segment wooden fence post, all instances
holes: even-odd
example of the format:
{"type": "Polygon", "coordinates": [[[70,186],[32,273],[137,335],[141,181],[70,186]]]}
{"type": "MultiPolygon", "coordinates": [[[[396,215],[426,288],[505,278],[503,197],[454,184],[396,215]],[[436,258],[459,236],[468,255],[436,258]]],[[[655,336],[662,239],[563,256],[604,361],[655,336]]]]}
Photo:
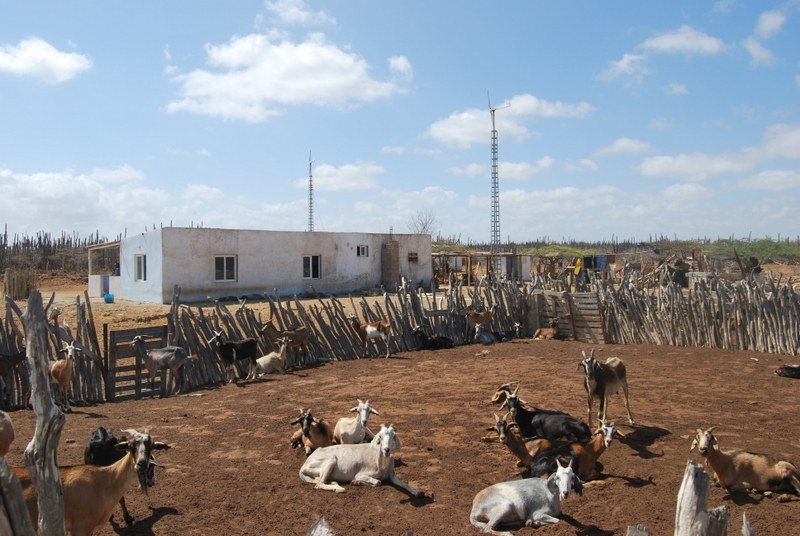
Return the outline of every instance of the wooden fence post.
{"type": "Polygon", "coordinates": [[[720,506],[710,511],[706,509],[709,491],[710,479],[702,465],[697,463],[693,460],[688,460],[678,497],[675,520],[675,536],[726,536],[729,516],[729,510],[727,506],[720,506]]]}

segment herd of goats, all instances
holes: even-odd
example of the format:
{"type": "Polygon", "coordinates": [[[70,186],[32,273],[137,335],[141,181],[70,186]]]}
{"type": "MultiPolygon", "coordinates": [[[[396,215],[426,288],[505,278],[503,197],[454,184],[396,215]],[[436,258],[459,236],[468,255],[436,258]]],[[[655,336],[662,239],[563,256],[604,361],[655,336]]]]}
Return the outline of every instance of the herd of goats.
{"type": "MultiPolygon", "coordinates": [[[[572,492],[582,494],[584,482],[598,478],[602,465],[597,461],[616,436],[621,436],[614,423],[606,420],[608,396],[622,391],[629,425],[635,425],[630,408],[625,364],[617,356],[598,362],[593,350],[580,361],[576,370],[583,368],[587,402],[587,422],[563,412],[535,407],[518,397],[519,384],[510,383],[499,386],[491,400],[500,405],[491,429],[524,470],[522,479],[492,484],[476,494],[469,517],[471,524],[489,534],[512,534],[496,530],[521,526],[532,527],[559,522],[561,503],[572,492]],[[593,401],[598,400],[599,427],[592,432],[593,401]]],[[[370,414],[380,415],[368,402],[360,400],[351,410],[356,416],[339,418],[334,425],[313,415],[311,409],[303,409],[292,424],[299,426],[290,439],[292,448],[302,448],[307,456],[299,471],[299,478],[319,489],[344,492],[342,484],[355,483],[376,486],[388,482],[414,497],[425,497],[425,492],[410,486],[396,475],[393,453],[402,447],[394,425],[382,425],[376,434],[368,428],[370,414]]],[[[154,484],[155,450],[169,449],[169,444],[153,441],[148,431],[126,430],[120,439],[102,426],[95,431],[85,450],[85,464],[61,469],[66,530],[75,535],[90,535],[96,527],[108,520],[119,502],[126,524],[133,522],[124,502],[124,492],[135,483],[144,491],[154,484]]],[[[722,451],[712,429],[698,430],[689,450],[697,449],[716,482],[727,490],[742,489],[800,494],[800,472],[793,463],[741,450],[722,451]]],[[[256,378],[260,373],[285,372],[287,349],[303,353],[308,335],[304,327],[280,332],[268,322],[261,331],[279,346],[279,351],[258,357],[256,340],[228,341],[223,332],[215,332],[212,340],[222,361],[228,365],[228,382],[235,379],[237,361],[249,362],[248,379],[256,378]]],[[[180,371],[190,356],[178,346],[147,350],[144,338],[136,336],[131,343],[148,369],[151,385],[158,370],[172,369],[179,392],[186,386],[180,371]]],[[[363,324],[353,315],[349,318],[362,343],[365,356],[372,342],[382,341],[388,358],[391,325],[384,320],[363,324]]],[[[69,343],[63,351],[65,358],[51,363],[51,381],[58,387],[62,408],[70,409],[66,390],[71,380],[71,362],[79,349],[69,343]]],[[[485,344],[520,334],[487,332],[483,326],[491,325],[492,309],[468,317],[468,329],[473,332],[472,341],[485,344]]],[[[36,489],[26,468],[11,468],[21,484],[31,520],[35,526],[38,518],[36,489]]],[[[0,410],[0,456],[5,456],[15,436],[9,416],[0,410]]],[[[429,336],[417,327],[420,347],[430,349],[453,348],[453,341],[443,336],[429,336]]],[[[558,338],[558,327],[555,323],[534,333],[534,338],[558,338]]],[[[4,533],[3,516],[0,516],[0,534],[4,533]]],[[[0,363],[15,357],[0,355],[0,363]]]]}

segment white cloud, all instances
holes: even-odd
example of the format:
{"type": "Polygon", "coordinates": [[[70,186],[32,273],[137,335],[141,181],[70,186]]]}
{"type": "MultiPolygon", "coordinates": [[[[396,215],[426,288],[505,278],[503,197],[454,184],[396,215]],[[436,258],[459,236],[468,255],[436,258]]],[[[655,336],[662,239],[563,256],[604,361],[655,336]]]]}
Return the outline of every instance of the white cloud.
{"type": "Polygon", "coordinates": [[[513,162],[500,162],[498,166],[498,175],[500,179],[521,180],[526,180],[553,167],[554,161],[551,157],[545,157],[534,163],[524,162],[511,163],[513,162]]]}
{"type": "Polygon", "coordinates": [[[623,77],[633,80],[635,82],[641,82],[649,72],[646,65],[647,60],[646,56],[634,54],[626,53],[619,61],[610,61],[607,67],[598,75],[598,79],[605,81],[611,81],[623,77]]]}
{"type": "MultiPolygon", "coordinates": [[[[314,186],[317,191],[342,191],[365,190],[377,188],[376,175],[383,173],[384,169],[380,166],[372,162],[358,162],[354,164],[347,164],[338,167],[328,164],[322,164],[314,169],[314,186]]],[[[307,178],[296,180],[296,188],[307,188],[307,178]]]]}
{"type": "Polygon", "coordinates": [[[695,29],[687,25],[683,25],[676,30],[659,34],[646,40],[639,45],[640,48],[652,53],[677,53],[711,55],[715,55],[721,52],[725,49],[725,45],[720,39],[710,36],[695,29]]]}
{"type": "Polygon", "coordinates": [[[68,81],[92,66],[92,60],[84,55],[60,51],[42,39],[36,38],[28,38],[15,45],[0,45],[0,71],[22,76],[31,76],[39,79],[47,83],[55,84],[68,81]]]}
{"type": "Polygon", "coordinates": [[[755,34],[762,39],[768,39],[780,30],[786,20],[786,15],[780,11],[769,11],[761,14],[758,21],[755,31],[755,34]]]}
{"type": "Polygon", "coordinates": [[[396,76],[405,81],[411,81],[413,78],[413,69],[410,62],[406,56],[391,56],[388,60],[391,72],[396,76]]]}
{"type": "Polygon", "coordinates": [[[582,159],[577,162],[566,162],[564,166],[567,171],[596,171],[598,168],[597,164],[592,160],[588,159],[582,159]]]}
{"type": "MultiPolygon", "coordinates": [[[[518,141],[528,137],[528,128],[521,122],[531,117],[558,118],[582,118],[591,114],[594,110],[593,106],[585,102],[574,104],[564,103],[560,101],[547,101],[528,94],[516,95],[498,107],[495,113],[495,122],[500,138],[510,138],[518,141]]],[[[479,109],[473,108],[461,112],[457,112],[444,119],[435,122],[425,131],[425,136],[433,139],[442,144],[459,148],[468,148],[474,144],[491,142],[488,133],[491,129],[491,116],[488,109],[479,109]]]]}
{"type": "Polygon", "coordinates": [[[743,173],[749,171],[755,166],[775,158],[800,159],[800,125],[776,124],[767,128],[760,146],[742,148],[738,152],[719,155],[712,155],[701,153],[681,154],[673,156],[657,156],[646,158],[635,169],[644,176],[657,177],[669,177],[692,181],[703,181],[714,175],[743,173]]]}
{"type": "Polygon", "coordinates": [[[602,147],[596,151],[596,154],[600,156],[611,154],[638,154],[647,152],[652,150],[652,146],[648,143],[640,140],[624,137],[617,139],[609,145],[602,147]]]}
{"type": "Polygon", "coordinates": [[[747,50],[750,55],[752,66],[767,65],[774,62],[774,57],[771,51],[763,46],[762,44],[752,37],[748,37],[743,41],[742,46],[747,50]]]}
{"type": "Polygon", "coordinates": [[[180,84],[179,97],[168,103],[167,110],[172,113],[181,111],[255,123],[281,113],[286,106],[311,105],[331,107],[347,106],[389,97],[406,91],[403,87],[393,82],[382,82],[369,77],[369,66],[362,57],[327,42],[322,34],[313,34],[305,42],[295,43],[274,35],[253,34],[243,37],[233,37],[228,43],[220,45],[206,45],[207,62],[213,70],[200,69],[174,78],[180,84]]]}
{"type": "Polygon", "coordinates": [[[738,182],[737,186],[743,189],[752,190],[781,191],[800,188],[800,170],[767,170],[745,179],[738,182]]]}
{"type": "Polygon", "coordinates": [[[462,167],[453,167],[448,169],[448,173],[454,176],[471,176],[488,175],[490,172],[488,166],[480,164],[472,163],[462,167]]]}
{"type": "Polygon", "coordinates": [[[685,85],[672,82],[670,82],[666,89],[667,94],[672,95],[683,95],[687,94],[687,89],[685,85]]]}
{"type": "Polygon", "coordinates": [[[711,197],[712,193],[709,189],[701,185],[691,183],[689,184],[683,183],[669,186],[661,192],[661,198],[668,203],[689,203],[711,197]]]}
{"type": "Polygon", "coordinates": [[[402,146],[384,146],[381,150],[382,153],[387,153],[401,155],[406,153],[407,149],[402,146]]]}
{"type": "Polygon", "coordinates": [[[277,0],[273,1],[267,0],[265,3],[265,7],[279,23],[304,26],[330,24],[336,24],[336,18],[324,10],[314,11],[302,0],[277,0]]]}
{"type": "Polygon", "coordinates": [[[714,175],[725,173],[738,173],[749,170],[755,163],[752,159],[746,158],[741,155],[727,155],[717,156],[697,153],[681,154],[674,156],[655,156],[644,159],[640,165],[635,168],[642,175],[652,177],[669,177],[693,181],[704,181],[714,175]]]}

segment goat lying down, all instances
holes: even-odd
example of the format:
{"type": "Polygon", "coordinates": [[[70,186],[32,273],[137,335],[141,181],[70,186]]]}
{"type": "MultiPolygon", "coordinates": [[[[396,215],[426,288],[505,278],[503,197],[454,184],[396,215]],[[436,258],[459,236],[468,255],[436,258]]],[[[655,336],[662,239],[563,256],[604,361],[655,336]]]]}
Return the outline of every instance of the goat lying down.
{"type": "Polygon", "coordinates": [[[538,527],[544,524],[554,524],[559,522],[558,517],[561,513],[561,501],[565,500],[573,489],[578,495],[582,495],[582,484],[569,465],[563,467],[559,461],[559,468],[547,479],[530,478],[497,483],[481,490],[474,498],[470,517],[471,524],[486,533],[511,536],[512,532],[498,532],[494,530],[500,526],[515,526],[538,527]]]}
{"type": "Polygon", "coordinates": [[[349,483],[377,486],[384,482],[388,482],[415,497],[424,496],[424,491],[412,487],[398,478],[395,474],[393,451],[400,450],[401,444],[392,425],[386,426],[382,424],[381,429],[374,437],[370,444],[356,444],[334,445],[317,449],[310,454],[299,471],[299,476],[302,481],[315,484],[315,488],[343,493],[345,489],[339,483],[349,483]]]}
{"type": "Polygon", "coordinates": [[[705,459],[706,466],[710,468],[715,479],[719,485],[729,491],[733,489],[754,489],[760,491],[788,492],[800,495],[800,473],[795,465],[790,462],[777,459],[768,455],[739,450],[723,451],[719,448],[718,442],[712,432],[717,427],[712,427],[704,431],[699,428],[690,448],[690,452],[696,448],[705,459]]]}

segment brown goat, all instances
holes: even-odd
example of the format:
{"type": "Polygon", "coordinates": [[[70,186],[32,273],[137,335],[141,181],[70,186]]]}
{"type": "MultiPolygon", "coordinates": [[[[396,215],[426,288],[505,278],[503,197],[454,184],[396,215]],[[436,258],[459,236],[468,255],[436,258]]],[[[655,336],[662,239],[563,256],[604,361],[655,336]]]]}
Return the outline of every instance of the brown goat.
{"type": "Polygon", "coordinates": [[[64,358],[51,363],[49,367],[49,373],[53,382],[57,385],[57,389],[61,402],[62,411],[71,411],[69,403],[69,397],[67,392],[72,382],[74,371],[74,363],[77,352],[82,352],[73,343],[69,343],[66,347],[59,352],[65,354],[64,358]]]}
{"type": "Polygon", "coordinates": [[[386,352],[385,357],[388,358],[390,354],[390,345],[391,325],[388,321],[383,319],[369,323],[361,323],[355,315],[351,314],[348,318],[361,341],[363,345],[363,353],[366,358],[369,343],[378,339],[382,339],[386,346],[386,352]]]}
{"type": "Polygon", "coordinates": [[[549,327],[544,327],[537,329],[532,338],[538,340],[550,340],[558,338],[560,332],[558,323],[555,319],[550,322],[549,327]]]}
{"type": "Polygon", "coordinates": [[[490,309],[483,311],[471,310],[466,312],[465,315],[467,323],[467,335],[472,334],[473,338],[475,334],[475,326],[480,323],[486,327],[487,331],[491,331],[491,326],[494,315],[497,309],[497,305],[495,303],[490,309]]]}
{"type": "Polygon", "coordinates": [[[279,339],[286,337],[289,341],[288,349],[291,349],[294,360],[293,364],[297,364],[301,351],[304,358],[308,356],[308,349],[307,345],[310,333],[304,325],[297,328],[280,331],[275,328],[271,321],[267,321],[259,331],[269,338],[273,344],[280,344],[279,339]]]}

